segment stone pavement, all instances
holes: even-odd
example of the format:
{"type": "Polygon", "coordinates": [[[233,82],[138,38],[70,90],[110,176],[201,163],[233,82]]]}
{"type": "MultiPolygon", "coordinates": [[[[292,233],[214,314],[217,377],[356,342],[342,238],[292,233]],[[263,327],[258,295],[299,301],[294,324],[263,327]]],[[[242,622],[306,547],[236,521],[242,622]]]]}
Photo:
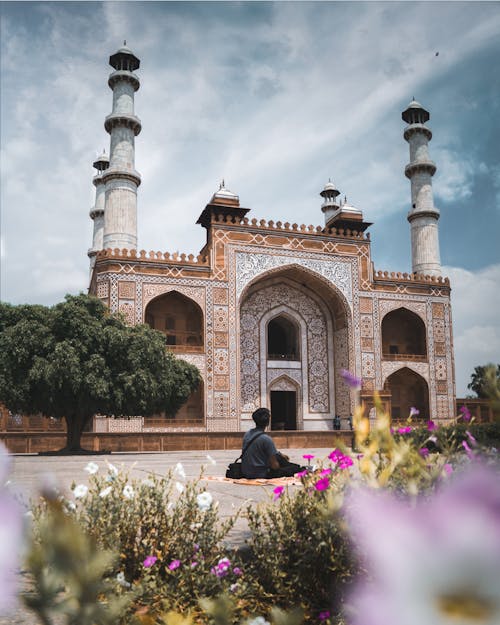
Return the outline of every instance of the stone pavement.
{"type": "MultiPolygon", "coordinates": [[[[209,451],[152,452],[150,453],[114,453],[106,455],[60,456],[14,455],[10,478],[13,488],[25,502],[29,502],[30,498],[36,498],[39,486],[48,480],[52,484],[57,484],[61,491],[70,496],[70,487],[72,482],[87,483],[89,475],[83,468],[91,461],[95,462],[101,467],[105,467],[105,459],[121,469],[128,470],[131,476],[143,478],[152,473],[163,475],[181,461],[188,480],[198,478],[202,467],[207,478],[223,477],[228,464],[236,459],[238,452],[234,450],[209,451]]],[[[233,515],[235,511],[250,504],[271,499],[274,485],[251,485],[207,479],[203,482],[205,487],[219,503],[219,516],[223,519],[233,515]]],[[[36,625],[34,617],[19,606],[10,616],[0,617],[0,625],[36,625]]],[[[331,449],[284,449],[292,462],[307,464],[302,457],[304,453],[313,454],[319,459],[325,459],[331,449]]],[[[241,515],[228,537],[228,542],[234,545],[243,544],[248,534],[246,519],[241,515]]]]}

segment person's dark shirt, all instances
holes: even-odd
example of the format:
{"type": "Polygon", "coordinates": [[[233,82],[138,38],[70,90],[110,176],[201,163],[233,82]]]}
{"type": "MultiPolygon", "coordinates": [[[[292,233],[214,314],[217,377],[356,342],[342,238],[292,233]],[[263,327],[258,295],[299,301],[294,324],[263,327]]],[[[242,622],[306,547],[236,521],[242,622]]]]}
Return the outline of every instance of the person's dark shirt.
{"type": "MultiPolygon", "coordinates": [[[[277,450],[271,437],[266,434],[261,434],[250,446],[242,458],[242,473],[244,477],[252,479],[261,478],[266,478],[270,467],[269,462],[270,457],[277,454],[277,450]]],[[[246,432],[243,438],[243,447],[258,434],[264,430],[256,427],[246,432]]]]}

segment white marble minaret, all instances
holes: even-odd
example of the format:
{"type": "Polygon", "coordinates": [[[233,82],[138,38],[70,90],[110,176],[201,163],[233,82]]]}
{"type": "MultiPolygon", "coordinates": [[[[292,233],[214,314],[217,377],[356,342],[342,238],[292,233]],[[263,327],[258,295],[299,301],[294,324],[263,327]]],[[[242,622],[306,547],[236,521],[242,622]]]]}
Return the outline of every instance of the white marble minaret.
{"type": "Polygon", "coordinates": [[[134,113],[134,95],[141,85],[134,71],[140,66],[140,61],[124,43],[124,46],[111,56],[109,62],[115,71],[110,74],[108,84],[113,92],[113,104],[112,113],[105,118],[105,129],[110,135],[110,167],[103,172],[102,177],[105,183],[105,204],[104,215],[103,248],[136,249],[137,245],[137,188],[140,184],[140,175],[135,169],[135,137],[141,130],[141,123],[134,113]]]}
{"type": "Polygon", "coordinates": [[[412,260],[412,272],[435,276],[441,275],[438,229],[439,210],[434,206],[432,186],[432,177],[436,170],[436,166],[429,156],[428,143],[432,137],[432,132],[425,124],[430,118],[429,114],[417,101],[413,100],[402,114],[402,119],[408,124],[404,131],[404,139],[409,142],[410,154],[410,162],[405,169],[405,175],[410,179],[411,187],[412,208],[408,214],[411,230],[412,260]]]}
{"type": "Polygon", "coordinates": [[[103,152],[93,164],[93,168],[97,169],[98,173],[93,179],[93,183],[96,188],[94,207],[90,211],[90,216],[93,221],[93,239],[92,246],[88,251],[88,255],[90,259],[90,271],[91,275],[95,262],[95,258],[98,251],[103,249],[104,210],[105,206],[105,184],[101,173],[109,167],[109,157],[103,152]]]}

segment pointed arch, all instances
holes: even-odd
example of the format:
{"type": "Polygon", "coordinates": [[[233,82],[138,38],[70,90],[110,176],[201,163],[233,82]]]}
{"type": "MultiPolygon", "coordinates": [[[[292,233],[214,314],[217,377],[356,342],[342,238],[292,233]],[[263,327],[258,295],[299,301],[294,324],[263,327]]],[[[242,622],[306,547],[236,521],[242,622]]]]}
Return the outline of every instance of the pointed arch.
{"type": "Polygon", "coordinates": [[[166,345],[175,352],[204,352],[204,325],[203,312],[199,304],[185,295],[175,290],[171,290],[167,293],[157,296],[147,304],[145,311],[145,323],[151,327],[162,332],[166,338],[166,345]]]}
{"type": "Polygon", "coordinates": [[[411,360],[425,360],[427,357],[427,346],[426,327],[424,322],[418,314],[404,307],[400,307],[387,313],[383,318],[381,324],[382,350],[384,359],[400,360],[404,359],[411,360]]]}
{"type": "Polygon", "coordinates": [[[431,417],[429,409],[429,391],[427,382],[424,378],[409,367],[403,367],[390,374],[386,379],[384,385],[384,390],[391,393],[391,418],[396,420],[400,419],[404,420],[408,418],[412,407],[418,410],[419,414],[413,417],[414,419],[425,420],[429,420],[431,417]]]}

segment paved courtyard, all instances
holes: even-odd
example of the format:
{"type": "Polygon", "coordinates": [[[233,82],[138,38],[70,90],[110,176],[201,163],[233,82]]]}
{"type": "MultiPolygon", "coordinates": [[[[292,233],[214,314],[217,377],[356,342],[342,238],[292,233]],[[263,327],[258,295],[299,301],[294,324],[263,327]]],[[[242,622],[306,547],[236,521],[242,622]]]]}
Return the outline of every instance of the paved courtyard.
{"type": "MultiPolygon", "coordinates": [[[[216,451],[212,450],[207,458],[207,451],[188,451],[144,453],[115,453],[107,455],[62,456],[14,455],[10,479],[14,490],[27,502],[32,498],[36,498],[39,486],[48,481],[52,484],[57,484],[61,491],[71,496],[70,487],[72,482],[87,483],[89,475],[84,469],[88,462],[92,461],[104,468],[106,459],[122,470],[128,470],[131,476],[143,478],[152,473],[162,475],[181,462],[184,468],[187,480],[199,477],[202,466],[206,477],[204,481],[205,487],[219,503],[220,519],[233,515],[236,510],[250,504],[271,499],[274,486],[270,484],[246,485],[214,479],[224,477],[227,465],[237,457],[238,453],[233,450],[216,451]]],[[[0,625],[35,625],[35,619],[19,606],[10,616],[0,618],[0,625]]],[[[304,453],[312,454],[321,459],[325,459],[332,448],[286,449],[291,461],[301,464],[306,464],[302,457],[304,453]]],[[[228,538],[228,542],[233,545],[243,544],[248,532],[245,517],[240,517],[228,538]]]]}

